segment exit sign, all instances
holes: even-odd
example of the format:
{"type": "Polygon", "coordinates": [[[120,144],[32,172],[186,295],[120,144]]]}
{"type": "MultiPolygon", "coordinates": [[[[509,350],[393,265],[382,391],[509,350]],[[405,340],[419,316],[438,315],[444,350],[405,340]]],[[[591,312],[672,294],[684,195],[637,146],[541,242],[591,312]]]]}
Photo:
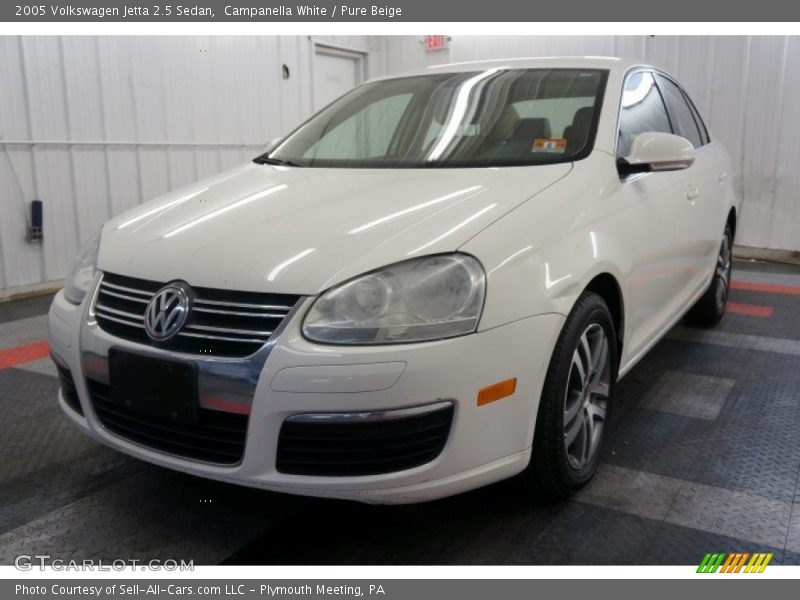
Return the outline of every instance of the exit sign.
{"type": "Polygon", "coordinates": [[[427,51],[434,51],[446,49],[448,44],[448,37],[443,35],[429,35],[424,37],[424,41],[425,47],[427,51]]]}

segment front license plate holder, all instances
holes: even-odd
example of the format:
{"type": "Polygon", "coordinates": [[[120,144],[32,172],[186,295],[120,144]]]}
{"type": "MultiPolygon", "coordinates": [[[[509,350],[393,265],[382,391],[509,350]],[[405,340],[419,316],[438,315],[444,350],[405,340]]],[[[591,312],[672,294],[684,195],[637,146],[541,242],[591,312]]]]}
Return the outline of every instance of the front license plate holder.
{"type": "Polygon", "coordinates": [[[173,421],[190,423],[196,421],[198,408],[197,373],[196,365],[190,362],[164,359],[123,350],[116,348],[110,348],[109,355],[110,401],[135,411],[173,421]]]}

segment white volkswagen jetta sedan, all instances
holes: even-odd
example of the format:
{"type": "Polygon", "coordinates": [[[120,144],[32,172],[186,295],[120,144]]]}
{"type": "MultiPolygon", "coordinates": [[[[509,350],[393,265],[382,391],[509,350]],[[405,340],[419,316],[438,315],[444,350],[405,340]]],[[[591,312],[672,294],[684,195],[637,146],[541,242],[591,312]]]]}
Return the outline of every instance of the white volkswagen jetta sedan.
{"type": "Polygon", "coordinates": [[[561,498],[585,484],[596,471],[617,382],[685,313],[702,326],[716,323],[725,311],[737,214],[726,150],[714,139],[679,82],[657,69],[614,58],[509,60],[451,65],[365,83],[331,104],[251,162],[148,202],[109,221],[78,256],[65,288],[56,295],[50,313],[52,353],[61,375],[60,407],[78,427],[96,440],[143,460],[196,475],[283,492],[389,503],[416,502],[450,495],[516,475],[537,492],[561,498]]]}

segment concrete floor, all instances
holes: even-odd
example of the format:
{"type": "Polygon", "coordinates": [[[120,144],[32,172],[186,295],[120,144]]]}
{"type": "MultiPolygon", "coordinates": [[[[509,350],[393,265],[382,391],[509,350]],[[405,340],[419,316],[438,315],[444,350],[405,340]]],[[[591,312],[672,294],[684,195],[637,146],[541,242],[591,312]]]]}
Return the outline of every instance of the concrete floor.
{"type": "Polygon", "coordinates": [[[134,460],[100,445],[75,431],[57,409],[55,372],[45,352],[47,297],[0,304],[0,406],[4,413],[0,453],[0,564],[10,564],[16,554],[44,553],[60,559],[171,558],[193,559],[200,564],[698,564],[706,552],[758,551],[775,553],[772,564],[800,564],[800,268],[736,263],[730,313],[713,331],[676,327],[620,384],[612,427],[597,478],[571,501],[550,505],[524,498],[509,481],[431,504],[377,508],[348,502],[299,498],[237,487],[178,474],[134,460]]]}

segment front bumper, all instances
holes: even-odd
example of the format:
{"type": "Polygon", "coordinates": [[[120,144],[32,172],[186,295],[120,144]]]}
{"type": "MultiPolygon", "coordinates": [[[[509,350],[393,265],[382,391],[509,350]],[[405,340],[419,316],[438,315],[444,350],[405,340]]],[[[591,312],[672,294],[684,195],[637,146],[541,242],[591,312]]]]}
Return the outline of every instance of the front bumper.
{"type": "Polygon", "coordinates": [[[208,478],[280,492],[381,503],[410,503],[452,495],[512,476],[527,466],[542,384],[555,341],[564,319],[559,315],[540,315],[463,337],[428,343],[367,347],[335,347],[310,343],[300,334],[299,323],[305,307],[286,320],[285,328],[271,339],[260,364],[250,359],[216,359],[194,355],[193,360],[203,363],[200,383],[216,397],[223,395],[228,407],[246,406],[250,412],[243,458],[237,465],[224,466],[178,457],[132,442],[106,429],[98,419],[88,393],[87,378],[107,379],[107,352],[113,346],[162,357],[175,357],[171,353],[115,338],[100,329],[90,317],[87,299],[82,306],[73,306],[59,291],[49,312],[53,358],[68,368],[74,380],[83,415],[70,408],[59,392],[59,403],[66,414],[84,432],[108,446],[160,466],[208,478]],[[298,414],[353,413],[385,413],[443,401],[453,403],[453,420],[445,446],[436,458],[422,465],[391,473],[357,476],[296,475],[279,472],[276,466],[279,431],[287,419],[298,414]],[[490,404],[476,405],[478,390],[509,378],[517,378],[515,394],[490,404]]]}

